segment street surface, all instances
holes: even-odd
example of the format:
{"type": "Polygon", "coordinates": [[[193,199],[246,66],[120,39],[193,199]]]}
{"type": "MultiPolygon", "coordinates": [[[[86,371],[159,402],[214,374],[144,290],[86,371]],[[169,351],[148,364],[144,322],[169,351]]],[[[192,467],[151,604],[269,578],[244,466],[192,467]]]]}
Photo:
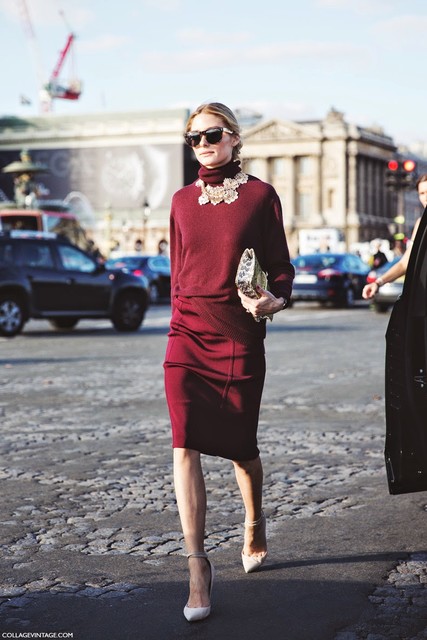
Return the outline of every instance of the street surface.
{"type": "Polygon", "coordinates": [[[208,493],[207,548],[217,571],[210,619],[190,626],[181,613],[187,597],[187,570],[173,490],[169,422],[164,396],[162,364],[170,311],[168,306],[151,307],[139,333],[117,334],[108,321],[82,322],[71,333],[57,333],[44,321],[30,322],[19,337],[0,340],[1,494],[0,637],[36,637],[29,634],[56,633],[77,640],[154,640],[190,638],[208,640],[347,640],[416,639],[427,638],[427,547],[425,529],[427,494],[389,496],[383,460],[384,432],[384,350],[388,314],[374,314],[363,301],[350,311],[301,304],[276,316],[267,328],[267,378],[260,419],[259,442],[265,469],[265,510],[268,520],[269,558],[264,569],[256,574],[244,575],[240,560],[244,514],[230,463],[220,459],[203,457],[208,493]]]}

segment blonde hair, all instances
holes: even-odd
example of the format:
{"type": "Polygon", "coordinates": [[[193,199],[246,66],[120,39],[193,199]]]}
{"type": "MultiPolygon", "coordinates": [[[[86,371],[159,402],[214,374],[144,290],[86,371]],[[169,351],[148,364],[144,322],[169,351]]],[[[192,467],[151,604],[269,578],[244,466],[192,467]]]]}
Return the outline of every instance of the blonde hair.
{"type": "Polygon", "coordinates": [[[222,103],[211,102],[213,103],[202,103],[196,110],[192,112],[187,121],[185,132],[191,131],[191,126],[193,121],[196,116],[202,113],[218,116],[222,120],[225,127],[230,129],[233,133],[239,137],[239,141],[237,145],[233,147],[232,156],[232,160],[237,160],[242,146],[242,142],[240,138],[240,127],[236,117],[232,110],[222,103]]]}

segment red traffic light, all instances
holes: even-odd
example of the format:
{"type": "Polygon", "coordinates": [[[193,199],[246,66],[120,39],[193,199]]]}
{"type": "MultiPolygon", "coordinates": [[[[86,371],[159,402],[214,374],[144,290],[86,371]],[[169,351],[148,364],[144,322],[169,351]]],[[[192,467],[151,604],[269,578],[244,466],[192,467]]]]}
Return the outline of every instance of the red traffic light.
{"type": "Polygon", "coordinates": [[[388,169],[391,171],[397,171],[399,168],[399,164],[397,160],[390,160],[388,163],[388,169]]]}
{"type": "Polygon", "coordinates": [[[416,162],[412,160],[408,159],[402,162],[402,166],[405,172],[409,173],[413,172],[416,168],[416,162]]]}

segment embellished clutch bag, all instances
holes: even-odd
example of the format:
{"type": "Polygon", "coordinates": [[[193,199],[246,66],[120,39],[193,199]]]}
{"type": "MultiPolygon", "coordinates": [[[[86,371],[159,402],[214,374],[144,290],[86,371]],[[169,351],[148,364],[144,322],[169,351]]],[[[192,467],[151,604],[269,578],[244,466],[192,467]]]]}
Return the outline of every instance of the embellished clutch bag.
{"type": "MultiPolygon", "coordinates": [[[[251,298],[259,298],[256,288],[257,284],[267,291],[268,287],[268,282],[266,273],[262,270],[255,253],[254,249],[245,249],[241,257],[238,267],[235,280],[236,285],[242,293],[251,298]]],[[[262,319],[274,319],[272,314],[267,315],[254,318],[258,323],[262,319]]]]}

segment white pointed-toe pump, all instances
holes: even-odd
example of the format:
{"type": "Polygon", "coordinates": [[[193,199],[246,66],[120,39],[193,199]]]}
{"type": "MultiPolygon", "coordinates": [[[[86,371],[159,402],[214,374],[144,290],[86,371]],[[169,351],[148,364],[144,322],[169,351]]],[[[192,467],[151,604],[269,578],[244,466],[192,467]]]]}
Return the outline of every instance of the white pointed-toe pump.
{"type": "MultiPolygon", "coordinates": [[[[210,615],[211,611],[211,604],[206,607],[189,607],[188,604],[184,607],[183,613],[188,622],[193,622],[202,620],[206,618],[210,615]]],[[[211,600],[213,584],[215,573],[214,567],[208,558],[206,552],[195,552],[187,555],[187,558],[193,557],[200,558],[204,558],[208,562],[210,569],[210,573],[209,596],[211,600]]]]}
{"type": "MultiPolygon", "coordinates": [[[[267,551],[263,552],[264,553],[251,556],[245,555],[242,550],[242,562],[244,569],[246,573],[251,573],[256,571],[260,569],[265,560],[267,556],[267,551]]],[[[244,521],[245,527],[255,527],[262,526],[265,534],[266,528],[266,518],[263,511],[259,519],[253,522],[244,521]]]]}

